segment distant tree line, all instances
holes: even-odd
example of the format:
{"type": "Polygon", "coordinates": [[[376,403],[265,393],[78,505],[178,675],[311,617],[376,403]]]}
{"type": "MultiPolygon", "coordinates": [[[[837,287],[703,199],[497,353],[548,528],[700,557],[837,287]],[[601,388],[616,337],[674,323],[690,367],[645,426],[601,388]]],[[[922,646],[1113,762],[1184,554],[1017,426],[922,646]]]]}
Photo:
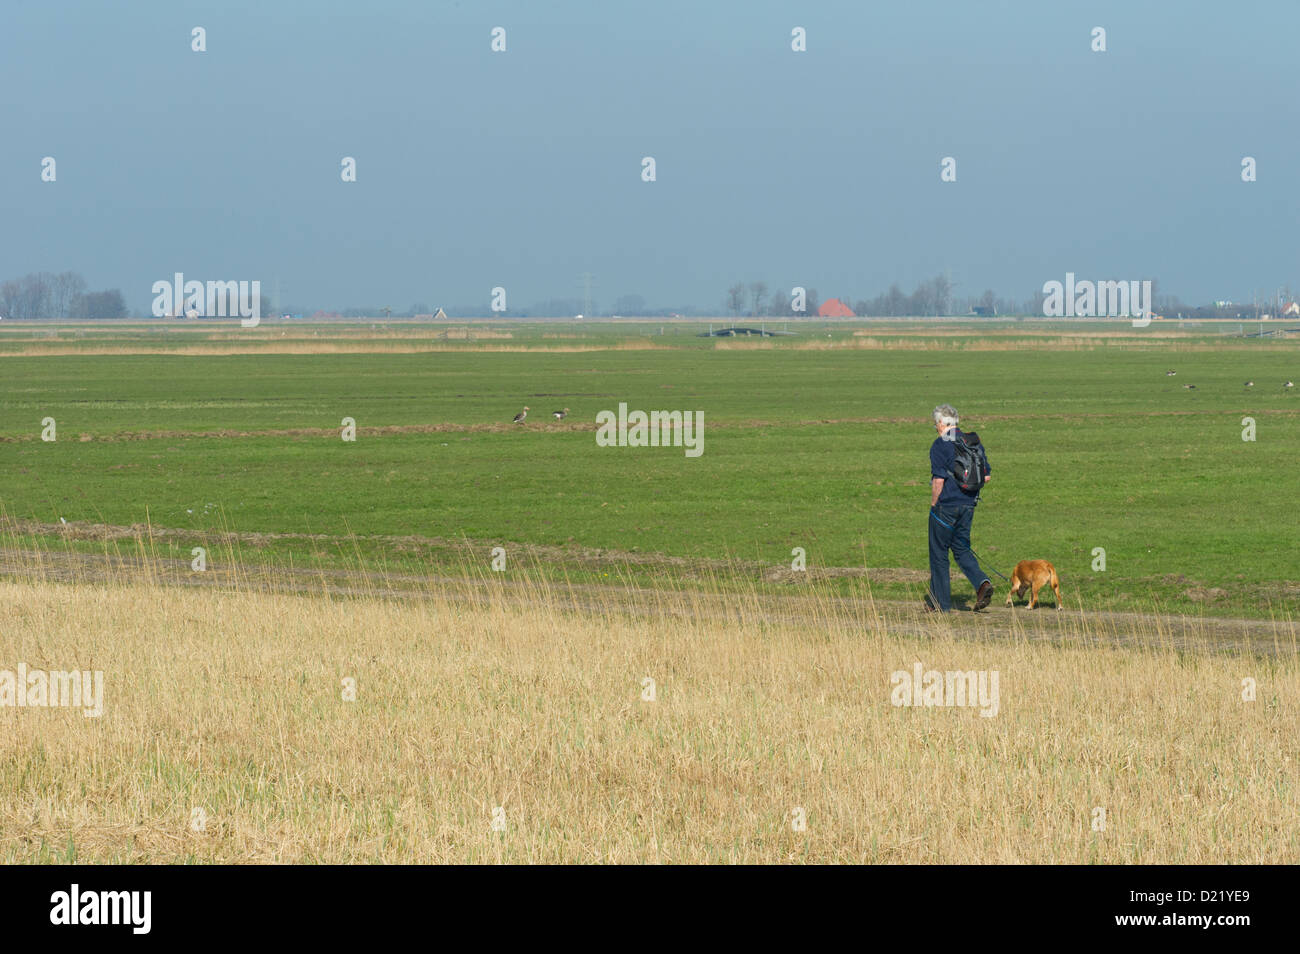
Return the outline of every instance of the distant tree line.
{"type": "MultiPolygon", "coordinates": [[[[75,271],[57,273],[37,272],[0,283],[0,317],[14,319],[110,319],[130,316],[121,290],[88,291],[84,278],[75,271]]],[[[950,279],[941,275],[919,283],[909,295],[896,283],[871,299],[838,298],[859,317],[929,317],[976,314],[984,317],[1043,314],[1043,293],[1037,288],[1021,302],[998,296],[989,288],[978,296],[957,297],[950,279]]],[[[734,283],[727,291],[723,311],[733,317],[816,318],[821,301],[816,288],[805,287],[802,311],[795,311],[790,288],[754,281],[734,283]]],[[[1174,296],[1156,294],[1158,286],[1153,282],[1154,311],[1167,318],[1251,320],[1263,314],[1281,318],[1281,310],[1295,298],[1287,285],[1255,301],[1187,305],[1174,296]]],[[[624,294],[607,309],[592,301],[590,317],[716,317],[716,306],[704,308],[688,305],[649,307],[641,294],[624,294]]],[[[553,298],[497,314],[499,318],[570,317],[583,313],[587,305],[579,298],[553,298]]],[[[418,301],[402,311],[385,305],[348,308],[338,313],[344,318],[411,317],[436,313],[438,306],[418,301]]],[[[487,316],[494,315],[480,303],[442,306],[451,316],[487,316]]],[[[260,303],[262,316],[277,314],[269,297],[264,295],[260,303]]],[[[307,314],[309,309],[282,306],[278,313],[307,314]]]]}
{"type": "Polygon", "coordinates": [[[920,282],[911,295],[905,295],[895,282],[888,291],[869,300],[859,300],[848,304],[857,315],[865,317],[912,316],[934,317],[951,314],[953,309],[952,283],[945,275],[939,275],[932,279],[920,282]]]}
{"type": "MultiPolygon", "coordinates": [[[[859,317],[926,316],[926,317],[974,313],[989,315],[1028,313],[1041,307],[1041,295],[1022,303],[997,297],[992,290],[986,290],[980,297],[957,299],[953,293],[953,284],[946,276],[940,275],[918,284],[911,294],[905,294],[896,282],[887,291],[870,299],[854,299],[848,296],[837,297],[859,317]]],[[[726,293],[724,311],[734,317],[780,317],[785,318],[816,317],[821,304],[817,289],[806,287],[802,311],[794,311],[790,290],[783,286],[770,290],[766,282],[734,283],[726,293]]]]}
{"type": "Polygon", "coordinates": [[[940,275],[926,281],[921,281],[910,295],[904,294],[896,282],[888,291],[868,300],[856,300],[851,306],[856,315],[864,317],[978,315],[982,317],[1041,313],[1042,295],[1037,294],[1021,302],[999,297],[989,288],[978,296],[958,297],[954,295],[954,286],[946,276],[940,275]]]}
{"type": "Polygon", "coordinates": [[[119,289],[87,292],[85,279],[78,272],[66,271],[58,274],[45,272],[33,273],[0,283],[0,317],[15,319],[61,318],[70,319],[110,319],[128,317],[128,312],[124,297],[119,289]]]}
{"type": "Polygon", "coordinates": [[[781,317],[786,318],[815,317],[820,306],[820,300],[816,289],[810,287],[805,289],[802,311],[794,311],[795,301],[791,298],[790,290],[780,287],[770,289],[766,282],[756,281],[747,283],[736,283],[728,289],[725,310],[734,317],[781,317]]]}
{"type": "Polygon", "coordinates": [[[1164,317],[1193,320],[1204,319],[1228,319],[1251,320],[1268,316],[1293,322],[1300,320],[1298,316],[1284,316],[1283,312],[1296,298],[1289,285],[1284,286],[1249,302],[1217,302],[1199,306],[1185,304],[1176,296],[1156,296],[1153,291],[1156,312],[1164,317]]]}
{"type": "MultiPolygon", "coordinates": [[[[1043,293],[1037,288],[1022,301],[1001,297],[989,288],[977,296],[956,296],[954,285],[946,275],[919,282],[909,295],[895,282],[888,290],[869,299],[834,295],[859,317],[906,317],[1039,315],[1043,313],[1043,293]]],[[[794,312],[790,291],[783,286],[771,291],[765,281],[735,283],[727,290],[723,311],[735,317],[780,317],[785,318],[816,317],[821,303],[816,288],[806,287],[803,311],[794,312]]],[[[1171,317],[1176,309],[1189,310],[1175,299],[1156,298],[1156,312],[1171,317]]],[[[1221,316],[1225,309],[1209,306],[1196,310],[1207,316],[1221,316]]]]}
{"type": "Polygon", "coordinates": [[[611,308],[593,300],[588,313],[584,299],[574,298],[553,298],[515,307],[499,313],[493,313],[481,302],[469,304],[454,304],[442,306],[449,316],[499,317],[503,319],[518,318],[571,318],[580,314],[588,318],[629,317],[714,317],[716,311],[688,305],[648,307],[642,295],[628,294],[616,298],[611,308]]]}

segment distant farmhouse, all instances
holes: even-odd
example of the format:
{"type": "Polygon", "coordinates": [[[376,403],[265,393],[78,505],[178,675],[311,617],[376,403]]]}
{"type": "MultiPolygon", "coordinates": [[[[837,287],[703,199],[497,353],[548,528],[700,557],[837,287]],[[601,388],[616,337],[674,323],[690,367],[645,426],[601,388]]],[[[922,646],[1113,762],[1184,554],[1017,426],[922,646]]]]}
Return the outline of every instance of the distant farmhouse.
{"type": "Polygon", "coordinates": [[[850,308],[837,298],[831,298],[822,303],[818,310],[819,317],[829,317],[840,318],[855,317],[854,312],[850,308]]]}

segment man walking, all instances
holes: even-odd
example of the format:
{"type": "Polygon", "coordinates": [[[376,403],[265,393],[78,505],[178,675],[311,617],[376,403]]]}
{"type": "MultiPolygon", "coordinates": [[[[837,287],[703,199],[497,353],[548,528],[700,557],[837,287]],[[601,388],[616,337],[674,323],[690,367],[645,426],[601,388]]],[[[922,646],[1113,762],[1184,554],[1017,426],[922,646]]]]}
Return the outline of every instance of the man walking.
{"type": "Polygon", "coordinates": [[[974,509],[979,500],[979,488],[991,477],[991,469],[975,434],[971,435],[976,465],[984,473],[975,475],[976,485],[964,490],[960,474],[957,443],[965,436],[958,430],[959,415],[951,405],[941,404],[933,410],[933,421],[938,434],[930,449],[931,477],[931,505],[929,517],[929,557],[931,576],[926,611],[951,611],[949,551],[976,591],[975,611],[983,610],[992,601],[993,587],[970,548],[970,535],[974,509]]]}

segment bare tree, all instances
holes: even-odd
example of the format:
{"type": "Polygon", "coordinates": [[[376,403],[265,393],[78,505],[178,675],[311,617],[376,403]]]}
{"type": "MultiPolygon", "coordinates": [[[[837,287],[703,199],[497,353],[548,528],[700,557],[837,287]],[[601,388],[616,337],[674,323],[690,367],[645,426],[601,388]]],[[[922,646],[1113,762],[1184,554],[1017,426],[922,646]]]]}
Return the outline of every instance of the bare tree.
{"type": "Polygon", "coordinates": [[[807,287],[805,295],[805,310],[803,314],[806,317],[817,316],[820,305],[820,300],[816,289],[812,287],[807,287]]]}
{"type": "Polygon", "coordinates": [[[756,317],[762,315],[762,308],[767,292],[767,287],[765,282],[757,281],[749,284],[749,290],[752,303],[752,309],[751,314],[756,317]]]}
{"type": "Polygon", "coordinates": [[[932,280],[933,312],[935,316],[948,315],[951,310],[951,301],[953,285],[946,275],[939,275],[932,280]]]}
{"type": "Polygon", "coordinates": [[[1041,288],[1036,288],[1025,304],[1025,313],[1032,316],[1042,316],[1044,312],[1045,294],[1041,288]]]}
{"type": "Polygon", "coordinates": [[[733,316],[738,316],[744,305],[744,299],[745,289],[743,284],[737,283],[728,290],[727,305],[733,316]]]}
{"type": "Polygon", "coordinates": [[[127,309],[124,298],[120,290],[111,290],[86,294],[80,297],[82,317],[89,319],[110,319],[127,317],[127,309]]]}
{"type": "Polygon", "coordinates": [[[613,305],[613,313],[624,316],[641,316],[647,313],[645,299],[640,294],[626,294],[616,299],[613,305]]]}
{"type": "Polygon", "coordinates": [[[767,314],[771,316],[782,317],[788,317],[792,314],[790,308],[791,302],[789,293],[783,289],[777,288],[772,294],[767,310],[767,314]]]}
{"type": "Polygon", "coordinates": [[[20,299],[20,286],[18,281],[10,280],[0,284],[0,317],[17,318],[20,299]]]}
{"type": "Polygon", "coordinates": [[[934,290],[932,284],[927,281],[922,281],[916,288],[911,296],[906,313],[910,315],[921,316],[930,316],[934,309],[934,290]]]}
{"type": "Polygon", "coordinates": [[[51,311],[49,297],[52,276],[48,273],[31,273],[18,280],[18,295],[13,317],[22,318],[40,318],[49,317],[51,311]]]}
{"type": "Polygon", "coordinates": [[[79,274],[71,271],[66,271],[52,277],[50,295],[51,317],[62,318],[68,318],[73,317],[71,311],[78,298],[84,294],[86,287],[85,279],[79,274]]]}

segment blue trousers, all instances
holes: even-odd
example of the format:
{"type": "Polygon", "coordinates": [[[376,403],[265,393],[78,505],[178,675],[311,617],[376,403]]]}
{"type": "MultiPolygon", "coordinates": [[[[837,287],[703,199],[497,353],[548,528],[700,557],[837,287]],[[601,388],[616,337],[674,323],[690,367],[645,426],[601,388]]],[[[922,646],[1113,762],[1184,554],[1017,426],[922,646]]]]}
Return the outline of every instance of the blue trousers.
{"type": "Polygon", "coordinates": [[[930,604],[945,612],[951,610],[949,551],[966,577],[977,591],[982,583],[988,580],[970,549],[970,534],[975,506],[939,505],[931,509],[929,516],[929,558],[931,575],[929,591],[930,604]]]}

